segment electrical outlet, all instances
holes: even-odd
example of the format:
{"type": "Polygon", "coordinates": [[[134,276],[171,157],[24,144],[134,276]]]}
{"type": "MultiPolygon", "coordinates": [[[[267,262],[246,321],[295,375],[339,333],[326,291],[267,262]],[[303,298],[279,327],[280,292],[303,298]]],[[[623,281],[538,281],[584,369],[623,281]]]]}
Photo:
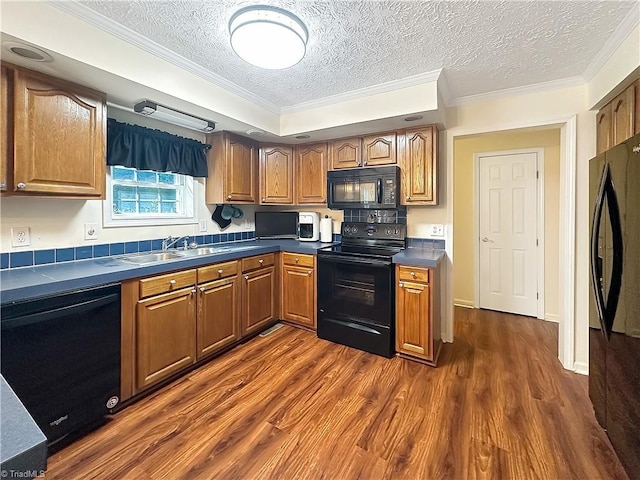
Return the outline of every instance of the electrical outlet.
{"type": "Polygon", "coordinates": [[[250,219],[249,218],[245,218],[244,221],[244,230],[246,231],[250,231],[252,227],[252,223],[250,219]]]}
{"type": "Polygon", "coordinates": [[[21,247],[30,245],[30,227],[14,227],[11,229],[12,247],[21,247]]]}
{"type": "Polygon", "coordinates": [[[87,240],[94,240],[98,239],[98,229],[97,224],[93,223],[85,223],[84,226],[84,239],[87,240]]]}
{"type": "Polygon", "coordinates": [[[431,235],[437,237],[444,237],[444,225],[442,224],[432,224],[431,229],[431,235]]]}
{"type": "Polygon", "coordinates": [[[199,225],[199,231],[202,232],[206,232],[207,230],[207,220],[200,220],[199,225]]]}

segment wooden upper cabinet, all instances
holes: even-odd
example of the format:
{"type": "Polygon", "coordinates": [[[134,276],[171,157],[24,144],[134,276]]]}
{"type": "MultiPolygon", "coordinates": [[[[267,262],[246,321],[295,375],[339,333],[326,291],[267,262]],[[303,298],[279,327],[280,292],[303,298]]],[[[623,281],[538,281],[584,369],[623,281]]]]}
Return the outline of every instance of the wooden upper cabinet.
{"type": "Polygon", "coordinates": [[[329,154],[331,170],[359,167],[361,165],[362,151],[362,145],[361,138],[357,137],[358,138],[349,138],[334,140],[329,143],[329,154]]]}
{"type": "Polygon", "coordinates": [[[437,128],[433,125],[406,130],[399,137],[399,155],[401,171],[401,204],[406,205],[437,205],[438,201],[437,188],[437,128]]]}
{"type": "Polygon", "coordinates": [[[0,113],[2,116],[0,119],[0,192],[10,191],[13,184],[12,178],[13,162],[13,71],[3,65],[1,67],[0,92],[0,113]]]}
{"type": "Polygon", "coordinates": [[[392,132],[364,137],[362,141],[363,159],[363,166],[393,165],[397,163],[396,148],[396,132],[392,132]]]}
{"type": "Polygon", "coordinates": [[[293,204],[293,147],[286,145],[266,144],[260,147],[260,204],[293,204]]]}
{"type": "Polygon", "coordinates": [[[104,198],[106,151],[106,98],[104,94],[31,71],[16,69],[14,79],[14,192],[98,198],[104,198]]]}
{"type": "Polygon", "coordinates": [[[296,147],[295,154],[295,204],[319,204],[326,203],[327,199],[326,191],[327,185],[328,151],[328,145],[323,143],[308,145],[301,145],[296,147]]]}
{"type": "Polygon", "coordinates": [[[205,204],[236,203],[253,204],[257,202],[258,143],[227,132],[217,132],[206,138],[212,147],[208,154],[208,165],[209,175],[206,181],[205,204]]]}
{"type": "Polygon", "coordinates": [[[612,145],[612,135],[613,131],[612,116],[612,110],[610,102],[600,110],[597,115],[597,126],[596,149],[598,154],[608,150],[612,145]]]}
{"type": "Polygon", "coordinates": [[[619,95],[611,101],[613,129],[613,145],[616,145],[626,140],[634,135],[635,95],[635,85],[633,84],[628,87],[619,95]]]}

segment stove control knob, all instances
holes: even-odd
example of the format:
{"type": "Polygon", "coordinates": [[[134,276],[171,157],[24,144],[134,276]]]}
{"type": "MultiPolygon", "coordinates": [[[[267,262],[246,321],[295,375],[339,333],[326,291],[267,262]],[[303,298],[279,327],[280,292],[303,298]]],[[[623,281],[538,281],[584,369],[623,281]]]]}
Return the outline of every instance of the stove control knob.
{"type": "Polygon", "coordinates": [[[354,225],[352,228],[352,233],[354,233],[355,234],[358,230],[356,226],[354,225]]]}
{"type": "Polygon", "coordinates": [[[385,231],[386,235],[390,235],[392,234],[392,230],[391,228],[387,228],[385,231]]]}
{"type": "Polygon", "coordinates": [[[349,234],[351,231],[351,227],[349,226],[345,226],[344,231],[345,233],[349,234]]]}

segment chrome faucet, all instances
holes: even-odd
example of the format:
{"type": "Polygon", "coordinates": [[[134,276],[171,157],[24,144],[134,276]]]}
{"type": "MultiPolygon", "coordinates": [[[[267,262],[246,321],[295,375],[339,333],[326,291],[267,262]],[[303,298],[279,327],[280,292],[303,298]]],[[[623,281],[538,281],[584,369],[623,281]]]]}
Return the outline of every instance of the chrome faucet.
{"type": "Polygon", "coordinates": [[[165,251],[177,244],[180,240],[183,240],[183,246],[186,251],[186,249],[188,244],[187,237],[189,236],[174,237],[170,236],[162,240],[162,250],[165,251]]]}

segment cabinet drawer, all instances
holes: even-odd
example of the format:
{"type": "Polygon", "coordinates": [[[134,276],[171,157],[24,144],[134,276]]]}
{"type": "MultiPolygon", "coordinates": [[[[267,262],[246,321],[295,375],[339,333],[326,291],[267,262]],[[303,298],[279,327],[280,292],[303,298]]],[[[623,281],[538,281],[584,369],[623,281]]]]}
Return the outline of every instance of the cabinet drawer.
{"type": "Polygon", "coordinates": [[[268,253],[270,254],[260,255],[242,259],[242,271],[244,272],[257,269],[263,267],[270,266],[274,265],[275,261],[275,253],[268,253]]]}
{"type": "Polygon", "coordinates": [[[283,258],[283,263],[287,265],[297,266],[312,267],[314,266],[314,257],[311,255],[303,254],[287,253],[285,252],[282,254],[283,258]]]}
{"type": "Polygon", "coordinates": [[[204,267],[198,268],[198,283],[202,283],[220,279],[235,275],[238,273],[238,261],[231,261],[229,262],[221,263],[204,267]]]}
{"type": "Polygon", "coordinates": [[[143,298],[163,293],[174,291],[188,286],[195,285],[196,281],[196,269],[171,273],[154,277],[143,279],[139,281],[140,297],[143,298]]]}
{"type": "Polygon", "coordinates": [[[418,267],[404,266],[400,266],[398,270],[399,270],[399,276],[398,280],[403,281],[412,281],[425,283],[429,283],[429,269],[425,268],[418,267]]]}

